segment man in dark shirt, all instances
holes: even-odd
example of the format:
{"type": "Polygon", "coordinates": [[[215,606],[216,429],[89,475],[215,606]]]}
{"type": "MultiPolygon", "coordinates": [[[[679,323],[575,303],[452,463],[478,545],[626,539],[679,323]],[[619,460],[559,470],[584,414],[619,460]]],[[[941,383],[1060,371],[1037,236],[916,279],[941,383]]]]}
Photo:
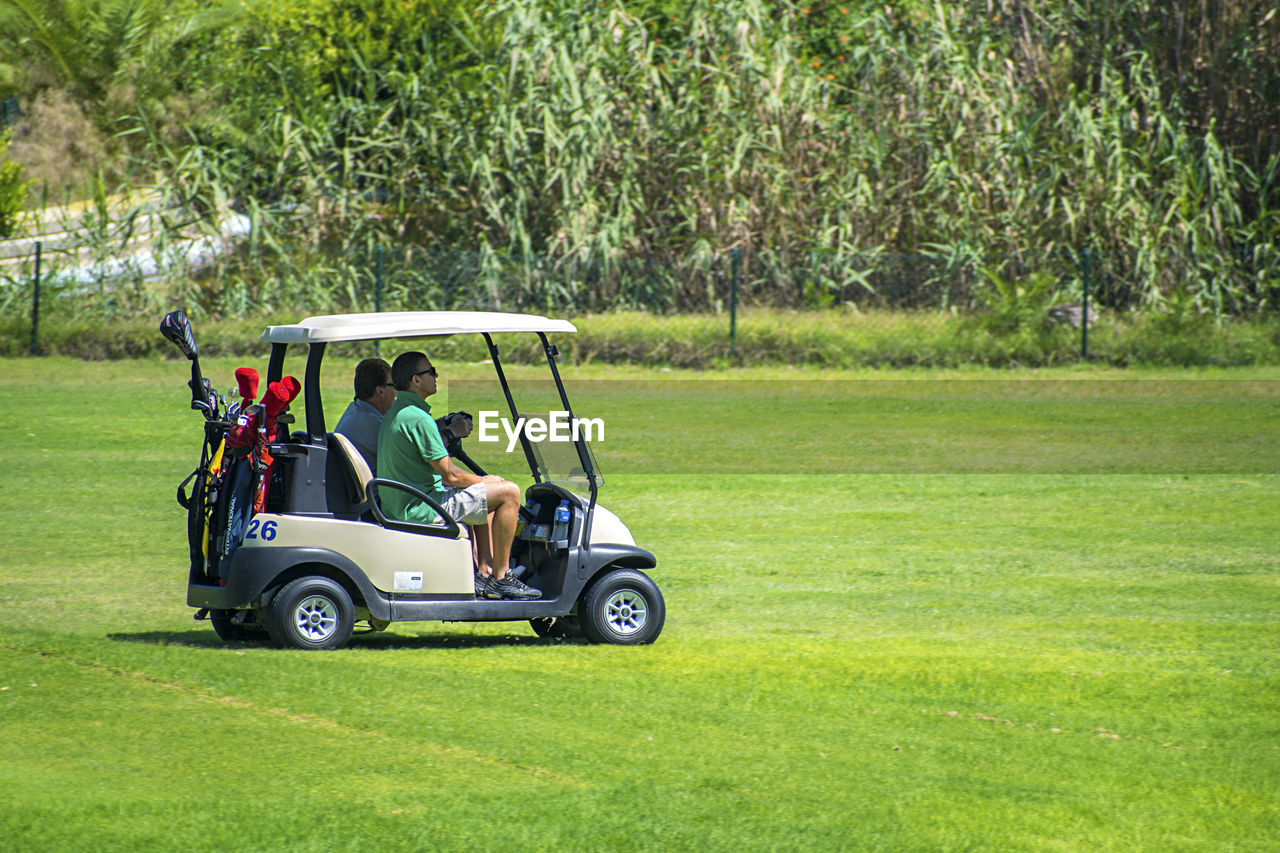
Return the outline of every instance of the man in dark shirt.
{"type": "Polygon", "coordinates": [[[390,364],[379,358],[369,358],[360,362],[355,371],[354,382],[355,398],[342,415],[333,431],[346,436],[365,458],[372,472],[377,471],[377,452],[378,432],[385,415],[395,401],[396,391],[392,381],[390,364]]]}

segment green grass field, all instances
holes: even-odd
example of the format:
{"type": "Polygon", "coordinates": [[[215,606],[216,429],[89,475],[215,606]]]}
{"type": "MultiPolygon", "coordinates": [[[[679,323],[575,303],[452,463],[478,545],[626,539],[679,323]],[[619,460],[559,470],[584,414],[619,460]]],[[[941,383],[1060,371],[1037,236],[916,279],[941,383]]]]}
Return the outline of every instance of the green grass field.
{"type": "MultiPolygon", "coordinates": [[[[607,477],[601,498],[660,559],[654,574],[668,601],[668,626],[655,646],[627,649],[538,640],[527,625],[400,624],[327,654],[225,644],[185,606],[185,517],[173,493],[198,460],[199,416],[186,409],[185,362],[77,362],[69,359],[0,360],[0,850],[1280,850],[1280,447],[1280,370],[835,373],[779,369],[699,373],[585,366],[565,369],[581,415],[604,417],[607,437],[595,448],[607,477]]],[[[442,363],[452,408],[484,405],[483,366],[442,363]]],[[[352,360],[334,360],[325,380],[329,418],[346,406],[352,360]]],[[[238,361],[208,363],[205,374],[225,388],[238,361]]]]}

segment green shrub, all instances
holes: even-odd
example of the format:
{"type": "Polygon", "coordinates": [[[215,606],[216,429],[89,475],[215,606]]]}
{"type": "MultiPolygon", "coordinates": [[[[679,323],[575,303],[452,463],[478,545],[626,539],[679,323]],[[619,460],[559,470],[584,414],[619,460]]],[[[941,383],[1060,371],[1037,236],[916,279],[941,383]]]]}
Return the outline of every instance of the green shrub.
{"type": "Polygon", "coordinates": [[[1187,314],[1182,316],[1130,314],[1121,316],[1113,323],[1093,331],[1090,340],[1090,353],[1098,360],[1117,365],[1232,366],[1280,363],[1280,324],[1269,318],[1251,318],[1217,322],[1207,315],[1187,314]]]}
{"type": "MultiPolygon", "coordinates": [[[[739,365],[785,364],[840,368],[871,367],[1050,366],[1080,361],[1080,331],[1069,326],[1022,328],[1003,334],[978,326],[964,317],[943,313],[825,311],[815,312],[753,310],[738,317],[736,341],[730,342],[728,314],[662,316],[638,312],[588,315],[572,318],[579,332],[556,341],[565,359],[574,362],[628,363],[703,369],[739,365]]],[[[1139,365],[1188,366],[1280,364],[1280,323],[1264,318],[1217,323],[1191,315],[1179,325],[1165,318],[1133,314],[1107,317],[1090,330],[1090,361],[1121,366],[1139,365]]],[[[176,350],[157,333],[158,315],[106,323],[88,319],[41,317],[39,351],[88,359],[177,358],[176,350]]],[[[193,320],[201,355],[259,357],[265,352],[259,339],[265,325],[292,323],[309,311],[258,317],[193,320]]],[[[482,338],[456,335],[433,343],[433,354],[445,361],[477,361],[488,357],[482,338]]],[[[30,339],[29,318],[0,318],[0,356],[26,355],[30,339]]],[[[529,335],[498,336],[504,361],[534,364],[542,359],[540,344],[529,335]]],[[[332,351],[345,356],[366,356],[369,343],[333,344],[332,351]]],[[[396,342],[383,342],[383,354],[397,350],[396,342]]]]}
{"type": "Polygon", "coordinates": [[[23,165],[10,159],[7,154],[11,138],[11,131],[0,132],[0,239],[8,237],[16,233],[21,218],[26,197],[31,182],[23,180],[23,165]]]}

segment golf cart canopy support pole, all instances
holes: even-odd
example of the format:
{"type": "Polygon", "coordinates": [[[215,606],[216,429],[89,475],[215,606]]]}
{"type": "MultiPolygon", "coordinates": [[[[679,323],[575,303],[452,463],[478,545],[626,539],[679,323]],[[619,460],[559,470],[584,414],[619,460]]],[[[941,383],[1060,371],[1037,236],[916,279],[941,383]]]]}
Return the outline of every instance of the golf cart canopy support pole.
{"type": "Polygon", "coordinates": [[[311,343],[309,350],[304,382],[305,411],[308,434],[311,444],[324,445],[326,440],[326,428],[320,393],[320,369],[326,346],[326,343],[311,343]]]}
{"type": "MultiPolygon", "coordinates": [[[[590,502],[585,517],[585,523],[581,539],[583,551],[588,551],[590,547],[590,535],[594,510],[598,496],[597,478],[591,455],[580,432],[575,432],[574,445],[586,476],[590,490],[590,502]]],[[[545,332],[536,332],[541,342],[562,403],[571,423],[576,422],[565,388],[558,370],[557,361],[558,349],[548,341],[545,332]]]]}
{"type": "MultiPolygon", "coordinates": [[[[494,343],[490,334],[484,332],[483,337],[486,343],[497,375],[514,422],[519,422],[519,415],[500,361],[499,350],[494,343]]],[[[519,434],[522,447],[527,463],[536,483],[542,482],[539,472],[538,466],[527,436],[522,430],[519,434]]]]}
{"type": "Polygon", "coordinates": [[[283,375],[283,367],[288,345],[281,343],[273,343],[267,370],[266,383],[268,388],[270,383],[280,381],[283,375]]]}

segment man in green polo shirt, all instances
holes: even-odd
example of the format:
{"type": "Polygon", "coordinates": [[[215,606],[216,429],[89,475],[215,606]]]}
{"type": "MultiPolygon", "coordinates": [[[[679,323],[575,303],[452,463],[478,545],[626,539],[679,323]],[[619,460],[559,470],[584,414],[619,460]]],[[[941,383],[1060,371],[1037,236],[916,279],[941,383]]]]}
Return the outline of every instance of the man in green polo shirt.
{"type": "MultiPolygon", "coordinates": [[[[394,360],[391,371],[396,390],[396,399],[384,417],[377,437],[377,476],[415,486],[437,501],[453,519],[470,527],[475,541],[478,559],[475,587],[477,597],[534,600],[542,595],[507,573],[522,493],[516,484],[495,476],[479,477],[457,466],[448,455],[426,398],[436,393],[438,373],[424,352],[405,352],[394,360]]],[[[390,516],[411,522],[432,523],[438,517],[428,504],[400,490],[387,489],[380,492],[383,511],[390,516]]]]}

